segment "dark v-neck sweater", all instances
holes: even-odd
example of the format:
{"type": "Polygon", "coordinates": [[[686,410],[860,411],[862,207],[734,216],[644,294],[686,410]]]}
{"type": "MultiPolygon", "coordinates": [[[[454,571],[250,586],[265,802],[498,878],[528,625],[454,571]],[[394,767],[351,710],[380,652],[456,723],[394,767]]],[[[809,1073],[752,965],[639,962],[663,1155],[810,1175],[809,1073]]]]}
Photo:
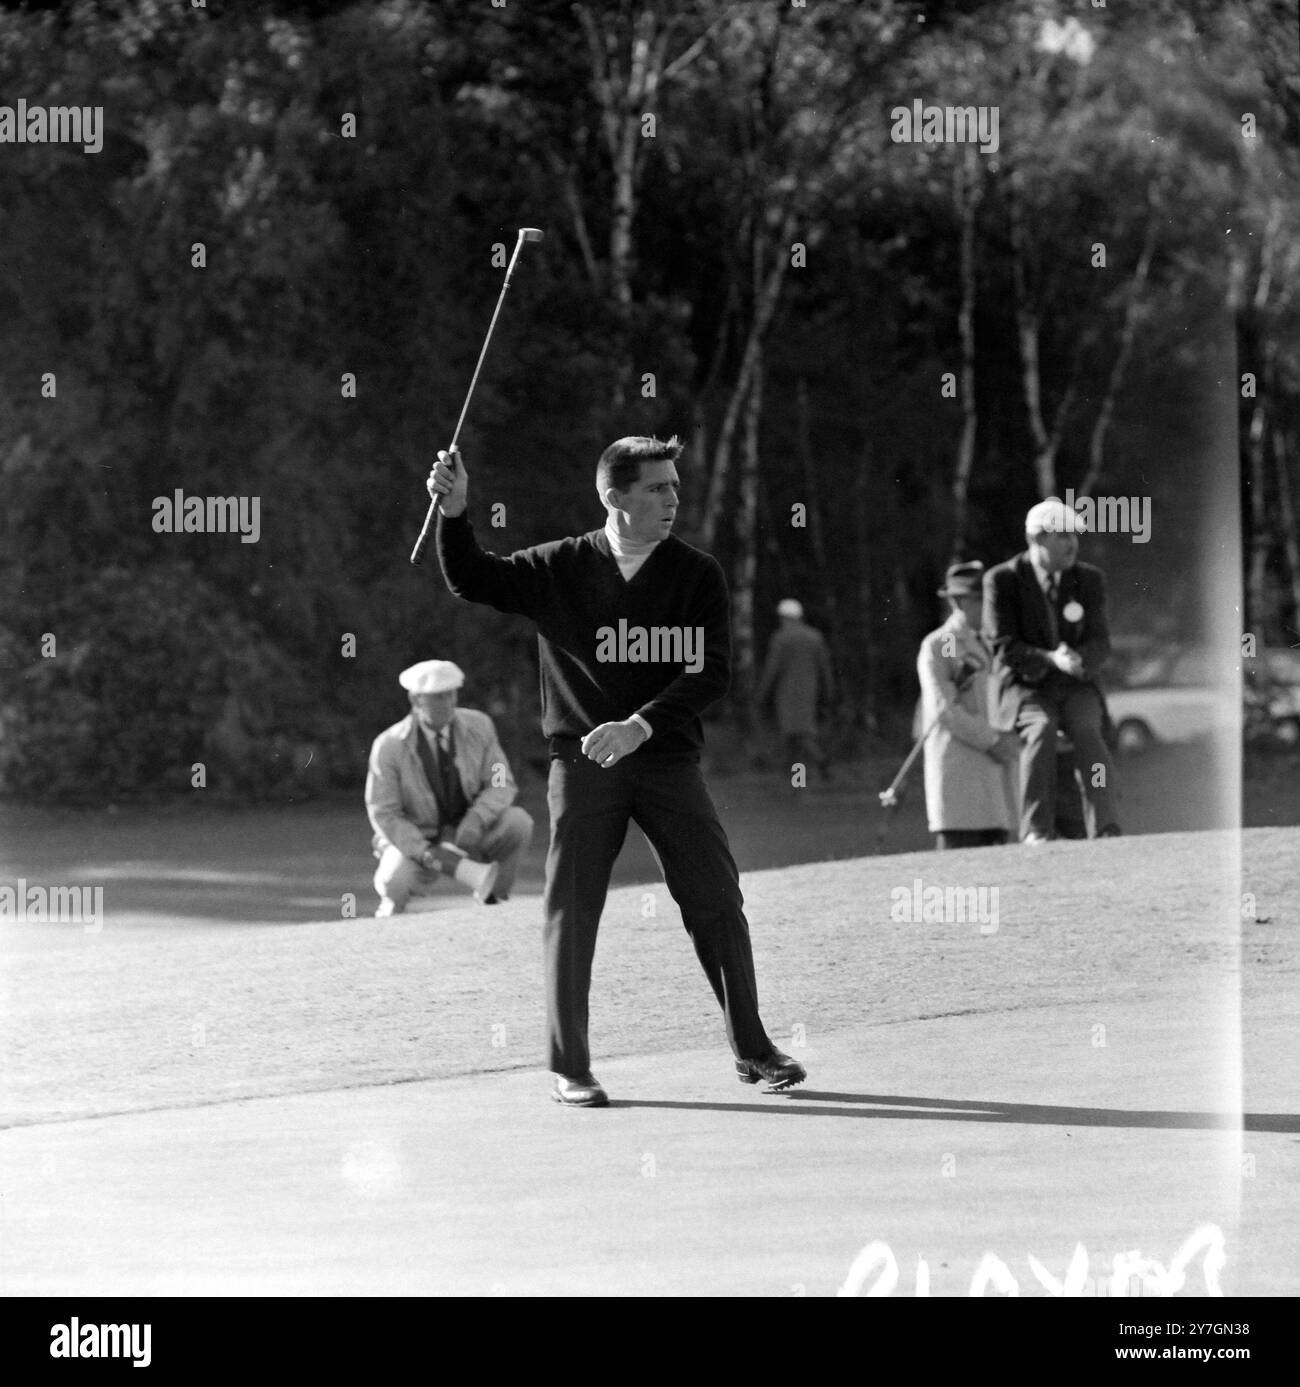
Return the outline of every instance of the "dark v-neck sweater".
{"type": "Polygon", "coordinates": [[[702,712],[728,690],[731,660],[729,598],[721,568],[714,558],[671,535],[659,543],[630,581],[623,578],[603,529],[525,549],[503,557],[481,549],[466,512],[456,518],[438,517],[437,549],[448,588],[458,597],[529,617],[538,627],[543,731],[549,737],[582,737],[602,722],[625,720],[637,712],[653,731],[637,754],[697,758],[703,743],[702,712]],[[676,644],[675,652],[702,655],[698,673],[686,667],[695,660],[652,658],[669,652],[672,632],[680,643],[689,631],[694,645],[676,644]],[[656,635],[637,645],[638,631],[656,635]]]}

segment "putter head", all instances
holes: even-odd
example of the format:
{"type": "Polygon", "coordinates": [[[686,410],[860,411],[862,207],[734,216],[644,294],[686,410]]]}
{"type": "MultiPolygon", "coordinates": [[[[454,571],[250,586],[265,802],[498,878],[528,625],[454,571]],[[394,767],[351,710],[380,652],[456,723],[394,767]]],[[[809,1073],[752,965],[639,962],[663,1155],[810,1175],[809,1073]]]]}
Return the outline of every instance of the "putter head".
{"type": "Polygon", "coordinates": [[[897,792],[891,789],[887,789],[879,793],[878,797],[882,806],[886,808],[891,808],[896,807],[899,802],[897,792]]]}
{"type": "Polygon", "coordinates": [[[544,234],[542,230],[532,227],[521,227],[518,234],[521,239],[526,242],[539,242],[543,240],[544,234]]]}

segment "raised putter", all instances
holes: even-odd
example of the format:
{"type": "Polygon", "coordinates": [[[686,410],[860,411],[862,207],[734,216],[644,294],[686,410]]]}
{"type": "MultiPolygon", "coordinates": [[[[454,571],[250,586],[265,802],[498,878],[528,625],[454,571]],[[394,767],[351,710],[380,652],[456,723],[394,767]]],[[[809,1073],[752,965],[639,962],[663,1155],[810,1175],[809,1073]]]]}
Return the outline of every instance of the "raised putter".
{"type": "MultiPolygon", "coordinates": [[[[507,268],[504,281],[495,307],[451,441],[446,451],[450,453],[456,449],[458,439],[491,338],[522,247],[527,242],[540,242],[543,238],[543,231],[533,227],[523,227],[518,230],[517,242],[507,268]]],[[[422,529],[410,556],[411,565],[418,565],[422,560],[438,511],[440,498],[436,497],[429,504],[422,529]]]]}

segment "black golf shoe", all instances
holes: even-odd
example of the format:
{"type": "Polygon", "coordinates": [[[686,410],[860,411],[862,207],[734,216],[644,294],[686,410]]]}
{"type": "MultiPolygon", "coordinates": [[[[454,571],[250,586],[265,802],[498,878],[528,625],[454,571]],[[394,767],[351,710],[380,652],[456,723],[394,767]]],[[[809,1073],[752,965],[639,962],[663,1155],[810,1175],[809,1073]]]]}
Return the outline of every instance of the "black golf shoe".
{"type": "Polygon", "coordinates": [[[806,1071],[801,1064],[779,1051],[773,1049],[765,1055],[751,1059],[737,1060],[735,1065],[738,1078],[742,1083],[753,1084],[764,1082],[768,1085],[766,1092],[780,1092],[803,1082],[807,1077],[806,1071]]]}

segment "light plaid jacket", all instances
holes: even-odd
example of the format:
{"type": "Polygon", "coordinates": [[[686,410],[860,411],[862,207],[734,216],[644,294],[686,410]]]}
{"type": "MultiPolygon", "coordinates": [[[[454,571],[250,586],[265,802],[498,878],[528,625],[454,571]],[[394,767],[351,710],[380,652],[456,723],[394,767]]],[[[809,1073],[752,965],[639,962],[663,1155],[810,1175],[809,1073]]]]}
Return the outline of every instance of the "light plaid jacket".
{"type": "MultiPolygon", "coordinates": [[[[391,844],[407,856],[418,859],[430,841],[439,838],[441,828],[438,805],[419,759],[416,739],[424,735],[413,712],[380,734],[372,745],[365,788],[365,807],[375,833],[374,846],[381,851],[391,844]]],[[[516,799],[517,787],[490,717],[480,711],[458,708],[453,713],[456,769],[470,807],[462,822],[476,823],[486,831],[516,799]]]]}

